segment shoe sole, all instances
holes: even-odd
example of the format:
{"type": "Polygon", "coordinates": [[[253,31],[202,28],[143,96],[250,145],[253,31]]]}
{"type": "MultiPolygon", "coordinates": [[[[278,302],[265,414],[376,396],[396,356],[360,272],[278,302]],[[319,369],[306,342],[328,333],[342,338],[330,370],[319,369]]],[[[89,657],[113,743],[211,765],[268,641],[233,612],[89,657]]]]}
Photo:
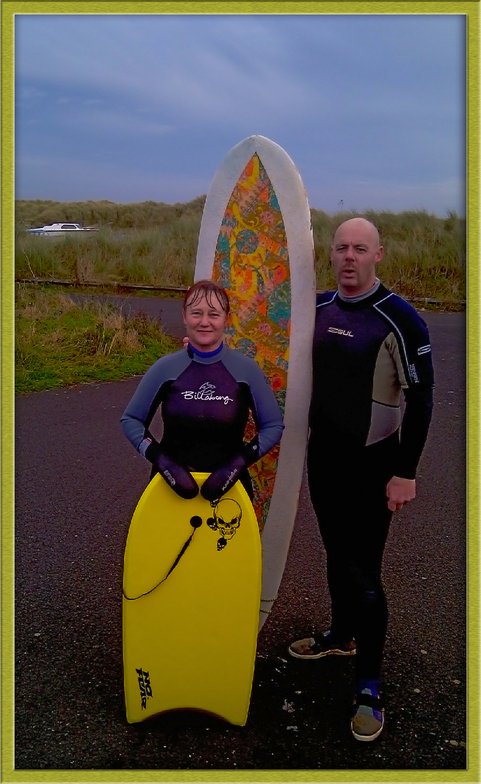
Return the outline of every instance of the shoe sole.
{"type": "Polygon", "coordinates": [[[351,731],[354,738],[359,741],[364,742],[369,742],[374,740],[379,737],[379,736],[383,730],[384,726],[384,721],[383,723],[377,732],[372,735],[366,736],[368,735],[361,735],[355,732],[351,724],[351,731]]]}
{"type": "Polygon", "coordinates": [[[322,652],[317,654],[299,654],[294,651],[290,648],[288,648],[288,652],[291,656],[295,658],[309,660],[309,659],[316,660],[330,655],[351,656],[356,655],[356,649],[349,651],[343,651],[339,649],[335,649],[327,651],[322,652]]]}
{"type": "Polygon", "coordinates": [[[381,718],[381,725],[378,730],[373,733],[369,735],[365,734],[361,734],[355,731],[353,724],[355,723],[351,719],[351,724],[350,726],[353,737],[357,740],[363,742],[369,742],[374,740],[379,737],[384,728],[384,722],[385,718],[384,709],[380,710],[381,718]]]}

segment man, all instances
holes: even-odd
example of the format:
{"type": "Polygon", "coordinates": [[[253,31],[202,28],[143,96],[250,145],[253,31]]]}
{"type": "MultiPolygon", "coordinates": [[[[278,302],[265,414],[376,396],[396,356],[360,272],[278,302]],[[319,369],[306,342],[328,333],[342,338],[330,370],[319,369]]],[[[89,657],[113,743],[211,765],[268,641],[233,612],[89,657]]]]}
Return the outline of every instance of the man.
{"type": "Polygon", "coordinates": [[[433,370],[427,326],[410,304],[384,287],[375,274],[383,255],[376,226],[362,218],[353,218],[338,226],[331,249],[331,259],[339,290],[318,296],[313,347],[313,385],[308,452],[308,476],[310,493],[326,552],[328,585],[331,599],[331,629],[291,643],[288,653],[297,658],[313,661],[332,654],[356,656],[356,683],[350,729],[356,739],[369,742],[379,736],[384,726],[384,710],[380,695],[380,673],[388,613],[381,580],[382,557],[392,515],[416,497],[415,473],[428,433],[432,410],[433,370]],[[400,404],[403,392],[405,401],[404,416],[400,404]]]}

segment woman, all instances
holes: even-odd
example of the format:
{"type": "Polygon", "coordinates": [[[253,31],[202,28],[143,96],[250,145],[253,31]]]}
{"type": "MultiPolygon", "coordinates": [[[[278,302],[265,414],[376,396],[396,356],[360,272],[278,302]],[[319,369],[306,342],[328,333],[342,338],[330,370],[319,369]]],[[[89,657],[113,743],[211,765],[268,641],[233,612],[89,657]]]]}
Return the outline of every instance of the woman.
{"type": "Polygon", "coordinates": [[[240,479],[252,499],[252,488],[247,468],[263,456],[280,440],[283,428],[281,412],[269,383],[259,366],[254,360],[226,347],[223,341],[225,327],[229,317],[229,299],[224,289],[212,281],[202,280],[190,287],[184,299],[183,318],[189,342],[187,348],[161,358],[147,371],[121,418],[124,433],[136,449],[152,463],[154,473],[159,472],[177,494],[184,498],[194,498],[200,490],[190,472],[195,471],[211,473],[200,489],[202,496],[210,501],[217,500],[240,479]],[[159,444],[148,431],[154,414],[162,403],[163,435],[159,444]],[[258,430],[257,435],[247,444],[242,438],[250,410],[258,430]]]}

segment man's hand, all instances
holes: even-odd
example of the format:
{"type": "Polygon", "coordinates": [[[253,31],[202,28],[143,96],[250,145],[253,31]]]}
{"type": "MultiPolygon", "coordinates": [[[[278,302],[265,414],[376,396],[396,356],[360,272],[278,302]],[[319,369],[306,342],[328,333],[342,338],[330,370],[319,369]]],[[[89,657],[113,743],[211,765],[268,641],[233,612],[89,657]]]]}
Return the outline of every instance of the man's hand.
{"type": "Polygon", "coordinates": [[[401,510],[405,504],[414,499],[416,494],[416,484],[414,479],[409,479],[393,476],[386,486],[386,495],[388,499],[388,509],[393,512],[401,510]]]}
{"type": "Polygon", "coordinates": [[[187,347],[189,344],[189,339],[186,335],[183,339],[183,348],[187,348],[187,347]]]}

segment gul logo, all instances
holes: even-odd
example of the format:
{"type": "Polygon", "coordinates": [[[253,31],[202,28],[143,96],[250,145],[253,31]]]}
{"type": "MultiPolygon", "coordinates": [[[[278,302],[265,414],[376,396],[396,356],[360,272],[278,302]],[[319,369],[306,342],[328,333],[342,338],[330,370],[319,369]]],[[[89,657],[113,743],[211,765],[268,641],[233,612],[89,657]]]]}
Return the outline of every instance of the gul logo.
{"type": "Polygon", "coordinates": [[[141,703],[142,709],[146,709],[147,699],[153,697],[151,685],[150,680],[150,673],[145,671],[141,668],[136,670],[140,691],[141,699],[141,703]]]}
{"type": "Polygon", "coordinates": [[[224,405],[228,405],[228,403],[234,401],[229,396],[217,395],[215,385],[208,382],[206,382],[200,386],[198,391],[196,392],[192,390],[187,390],[181,393],[185,400],[198,400],[210,402],[216,402],[220,401],[224,403],[224,405]]]}

